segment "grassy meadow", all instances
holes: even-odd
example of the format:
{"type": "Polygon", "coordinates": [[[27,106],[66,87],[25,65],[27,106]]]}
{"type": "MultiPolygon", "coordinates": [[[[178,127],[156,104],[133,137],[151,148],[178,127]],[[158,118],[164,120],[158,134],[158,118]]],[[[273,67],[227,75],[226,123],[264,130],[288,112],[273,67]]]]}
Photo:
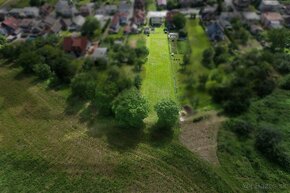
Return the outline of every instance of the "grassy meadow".
{"type": "Polygon", "coordinates": [[[71,102],[69,97],[70,91],[65,88],[57,90],[48,89],[45,82],[39,82],[34,78],[22,73],[20,69],[7,65],[1,65],[0,70],[0,188],[2,193],[19,192],[103,192],[172,192],[234,192],[227,182],[222,179],[216,170],[199,159],[185,148],[179,144],[178,140],[174,137],[163,140],[153,140],[149,134],[128,129],[119,129],[113,121],[108,119],[95,117],[93,121],[88,121],[94,111],[83,107],[87,105],[77,101],[71,102]]]}
{"type": "Polygon", "coordinates": [[[153,112],[154,106],[157,103],[162,99],[166,98],[170,98],[176,101],[175,86],[174,88],[173,69],[171,64],[170,57],[169,48],[167,35],[163,32],[163,28],[156,28],[154,32],[148,37],[146,42],[149,50],[149,54],[147,63],[144,66],[143,78],[142,89],[142,93],[149,103],[152,112],[153,112]]]}

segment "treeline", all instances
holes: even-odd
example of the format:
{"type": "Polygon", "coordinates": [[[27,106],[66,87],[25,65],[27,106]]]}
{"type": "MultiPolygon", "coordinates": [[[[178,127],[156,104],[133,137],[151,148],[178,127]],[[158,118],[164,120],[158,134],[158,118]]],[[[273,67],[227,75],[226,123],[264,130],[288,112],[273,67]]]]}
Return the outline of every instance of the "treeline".
{"type": "Polygon", "coordinates": [[[203,56],[203,60],[202,62],[205,67],[211,69],[210,75],[204,75],[200,76],[199,83],[200,87],[206,89],[211,96],[214,102],[221,105],[226,113],[230,115],[238,115],[248,110],[252,98],[261,98],[271,94],[273,90],[279,86],[285,89],[289,89],[290,57],[285,51],[289,45],[289,33],[283,29],[278,29],[269,32],[268,39],[270,46],[268,49],[260,50],[253,50],[245,54],[236,55],[233,48],[221,45],[205,50],[203,56]]]}
{"type": "Polygon", "coordinates": [[[56,36],[49,36],[45,38],[39,38],[34,41],[30,41],[13,44],[9,44],[5,46],[1,49],[1,53],[2,57],[8,60],[18,66],[21,66],[26,73],[33,73],[41,79],[43,80],[50,79],[57,84],[70,83],[70,81],[75,75],[77,73],[78,67],[73,61],[73,57],[65,53],[60,48],[58,44],[59,40],[56,36]]]}

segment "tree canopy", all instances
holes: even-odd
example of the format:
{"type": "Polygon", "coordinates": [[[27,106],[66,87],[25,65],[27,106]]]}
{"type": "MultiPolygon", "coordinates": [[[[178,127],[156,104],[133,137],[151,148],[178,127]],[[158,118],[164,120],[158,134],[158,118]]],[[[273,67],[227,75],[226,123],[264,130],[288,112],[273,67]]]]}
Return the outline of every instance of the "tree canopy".
{"type": "Polygon", "coordinates": [[[177,105],[173,100],[169,99],[164,99],[155,105],[155,111],[157,112],[158,120],[158,126],[160,126],[162,128],[166,128],[170,129],[175,125],[178,120],[179,114],[179,109],[177,105]]]}
{"type": "Polygon", "coordinates": [[[141,95],[136,88],[132,88],[124,91],[114,100],[112,108],[116,119],[122,127],[127,127],[138,128],[142,127],[143,123],[143,119],[144,119],[148,116],[149,108],[149,107],[146,101],[141,95]]]}

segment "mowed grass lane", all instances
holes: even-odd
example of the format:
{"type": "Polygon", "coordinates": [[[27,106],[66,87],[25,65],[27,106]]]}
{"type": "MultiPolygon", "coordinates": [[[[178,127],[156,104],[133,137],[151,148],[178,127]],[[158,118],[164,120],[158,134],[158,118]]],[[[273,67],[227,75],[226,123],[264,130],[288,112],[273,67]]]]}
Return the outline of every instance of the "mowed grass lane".
{"type": "Polygon", "coordinates": [[[154,105],[164,98],[168,98],[172,99],[176,101],[173,76],[173,70],[171,65],[169,49],[167,35],[163,33],[163,28],[156,28],[154,32],[147,38],[147,46],[149,50],[149,54],[147,63],[145,65],[145,70],[143,78],[142,89],[142,93],[147,100],[150,106],[151,112],[151,119],[153,114],[154,105]]]}

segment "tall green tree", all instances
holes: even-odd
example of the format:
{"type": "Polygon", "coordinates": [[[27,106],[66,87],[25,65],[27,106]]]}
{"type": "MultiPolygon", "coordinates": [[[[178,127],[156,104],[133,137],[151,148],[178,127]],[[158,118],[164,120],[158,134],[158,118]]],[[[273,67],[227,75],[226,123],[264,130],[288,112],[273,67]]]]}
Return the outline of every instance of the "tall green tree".
{"type": "Polygon", "coordinates": [[[290,42],[290,33],[288,29],[283,28],[281,29],[273,29],[269,31],[268,36],[269,42],[270,40],[272,50],[277,51],[283,51],[287,46],[290,42]]]}
{"type": "Polygon", "coordinates": [[[186,19],[184,15],[180,13],[177,14],[173,16],[173,20],[172,21],[177,30],[183,29],[184,28],[186,23],[186,19]]]}
{"type": "Polygon", "coordinates": [[[98,20],[94,17],[92,16],[88,16],[90,17],[87,17],[85,22],[81,29],[82,34],[85,35],[89,36],[93,36],[96,31],[96,30],[100,29],[100,24],[98,20]]]}
{"type": "Polygon", "coordinates": [[[164,99],[155,105],[155,111],[157,112],[158,120],[158,126],[160,126],[162,128],[170,129],[173,127],[174,127],[178,120],[179,114],[179,109],[177,105],[173,100],[169,99],[164,99]]]}
{"type": "Polygon", "coordinates": [[[126,127],[139,128],[144,124],[143,121],[148,115],[149,109],[148,105],[145,99],[144,99],[136,88],[131,88],[133,89],[126,90],[124,91],[114,100],[112,108],[116,119],[122,127],[126,127]]]}

